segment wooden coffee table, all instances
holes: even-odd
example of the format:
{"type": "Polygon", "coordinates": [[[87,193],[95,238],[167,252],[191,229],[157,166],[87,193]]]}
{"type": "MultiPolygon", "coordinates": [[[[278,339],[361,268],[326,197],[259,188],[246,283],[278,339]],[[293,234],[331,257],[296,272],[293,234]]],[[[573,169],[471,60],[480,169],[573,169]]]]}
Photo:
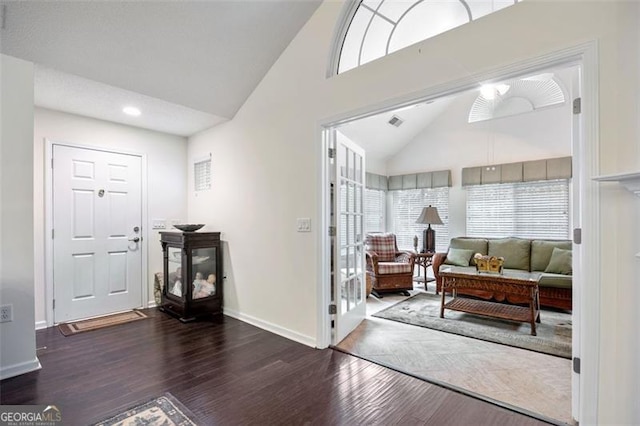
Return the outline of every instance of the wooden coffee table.
{"type": "Polygon", "coordinates": [[[502,274],[486,273],[481,273],[465,268],[450,266],[438,272],[442,278],[442,293],[440,317],[444,319],[444,311],[447,309],[521,322],[528,322],[531,326],[531,335],[536,335],[536,322],[540,323],[540,309],[538,284],[541,274],[537,273],[506,271],[502,274]],[[469,289],[499,292],[526,300],[528,307],[462,297],[458,297],[457,289],[469,289]],[[453,299],[445,303],[445,292],[452,292],[453,299]]]}

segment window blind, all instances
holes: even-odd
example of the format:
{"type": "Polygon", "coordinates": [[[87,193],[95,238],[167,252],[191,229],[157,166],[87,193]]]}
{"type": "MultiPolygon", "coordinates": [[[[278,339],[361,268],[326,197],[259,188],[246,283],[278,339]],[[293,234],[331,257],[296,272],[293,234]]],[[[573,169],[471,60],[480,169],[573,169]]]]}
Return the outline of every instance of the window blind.
{"type": "Polygon", "coordinates": [[[423,240],[423,232],[428,225],[415,223],[424,208],[430,205],[436,207],[444,225],[430,225],[436,231],[436,250],[440,252],[445,251],[449,244],[448,218],[449,198],[449,187],[427,188],[391,191],[393,199],[391,215],[392,231],[396,236],[398,247],[405,250],[413,250],[414,246],[413,239],[417,235],[419,240],[418,249],[422,248],[423,240]]]}
{"type": "Polygon", "coordinates": [[[560,180],[467,186],[467,235],[473,237],[488,237],[493,238],[508,237],[562,239],[568,239],[570,234],[569,205],[569,179],[560,180]]]}
{"type": "Polygon", "coordinates": [[[386,192],[382,190],[370,189],[365,189],[364,210],[365,217],[364,220],[364,226],[365,234],[372,232],[385,232],[386,228],[386,192]]]}

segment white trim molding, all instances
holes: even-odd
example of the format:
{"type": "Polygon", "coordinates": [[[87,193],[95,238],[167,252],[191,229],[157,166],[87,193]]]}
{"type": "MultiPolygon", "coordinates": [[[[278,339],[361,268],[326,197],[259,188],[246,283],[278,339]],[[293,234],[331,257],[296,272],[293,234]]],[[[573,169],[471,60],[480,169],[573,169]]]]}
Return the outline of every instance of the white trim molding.
{"type": "Polygon", "coordinates": [[[27,373],[41,369],[42,367],[37,357],[34,358],[34,359],[20,363],[7,366],[0,369],[0,380],[6,379],[27,373]]]}
{"type": "Polygon", "coordinates": [[[48,328],[49,327],[46,320],[44,321],[37,321],[35,324],[35,330],[39,330],[48,328]]]}
{"type": "Polygon", "coordinates": [[[304,335],[294,331],[249,315],[227,308],[223,308],[223,314],[236,319],[281,336],[283,337],[314,348],[316,347],[316,339],[310,336],[304,335]]]}
{"type": "Polygon", "coordinates": [[[609,175],[597,176],[592,179],[599,182],[617,182],[623,186],[629,191],[636,195],[636,196],[640,197],[640,172],[633,173],[625,173],[609,175]]]}

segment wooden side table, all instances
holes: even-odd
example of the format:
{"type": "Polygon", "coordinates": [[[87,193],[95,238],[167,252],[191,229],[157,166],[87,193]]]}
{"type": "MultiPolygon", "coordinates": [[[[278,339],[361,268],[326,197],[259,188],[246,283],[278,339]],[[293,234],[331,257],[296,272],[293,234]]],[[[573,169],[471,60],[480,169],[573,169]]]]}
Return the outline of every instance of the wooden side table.
{"type": "MultiPolygon", "coordinates": [[[[428,280],[427,275],[427,268],[432,265],[432,259],[435,253],[433,252],[427,252],[423,253],[415,253],[415,263],[418,267],[418,276],[414,277],[414,281],[420,282],[424,282],[425,286],[425,291],[427,288],[427,284],[428,280]],[[420,275],[420,269],[422,268],[424,272],[423,276],[420,275]]],[[[437,287],[436,288],[436,294],[438,294],[437,287]]]]}

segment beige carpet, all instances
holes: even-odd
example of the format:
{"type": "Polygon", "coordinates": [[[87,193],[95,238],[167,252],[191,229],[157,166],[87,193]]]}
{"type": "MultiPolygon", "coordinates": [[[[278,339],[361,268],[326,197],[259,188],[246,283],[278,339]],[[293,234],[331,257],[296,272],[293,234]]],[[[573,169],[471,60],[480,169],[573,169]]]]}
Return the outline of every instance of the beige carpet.
{"type": "Polygon", "coordinates": [[[420,293],[412,297],[400,302],[373,315],[375,317],[391,320],[483,340],[521,348],[571,359],[571,314],[562,312],[542,310],[541,315],[541,323],[536,324],[537,336],[530,336],[530,324],[497,319],[449,310],[445,311],[445,318],[440,318],[440,296],[426,293],[420,293]]]}
{"type": "Polygon", "coordinates": [[[147,318],[147,315],[139,311],[135,310],[122,313],[68,323],[64,323],[57,325],[63,335],[68,336],[83,332],[90,331],[139,320],[147,318]]]}

